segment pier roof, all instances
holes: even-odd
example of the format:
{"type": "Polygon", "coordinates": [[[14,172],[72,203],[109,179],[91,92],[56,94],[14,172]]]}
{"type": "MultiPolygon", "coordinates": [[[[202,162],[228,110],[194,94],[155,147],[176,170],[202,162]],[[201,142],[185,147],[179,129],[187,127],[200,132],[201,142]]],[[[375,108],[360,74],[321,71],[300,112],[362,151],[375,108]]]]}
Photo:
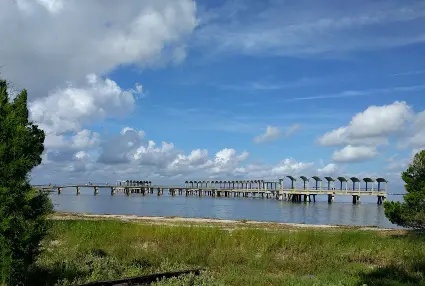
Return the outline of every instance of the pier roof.
{"type": "Polygon", "coordinates": [[[365,177],[367,178],[363,178],[363,181],[369,183],[375,182],[376,181],[372,178],[371,178],[365,177]]]}
{"type": "Polygon", "coordinates": [[[310,180],[308,178],[304,176],[300,176],[300,178],[305,182],[310,180]]]}
{"type": "Polygon", "coordinates": [[[343,177],[339,176],[341,177],[336,178],[341,182],[347,182],[348,181],[347,178],[343,177]]]}
{"type": "Polygon", "coordinates": [[[383,182],[387,183],[388,181],[384,178],[377,178],[376,181],[379,182],[383,182]]]}
{"type": "Polygon", "coordinates": [[[290,175],[286,176],[288,178],[292,180],[290,181],[297,181],[295,180],[297,179],[292,176],[288,176],[290,175]]]}
{"type": "Polygon", "coordinates": [[[313,176],[312,178],[316,181],[322,181],[322,179],[321,178],[317,176],[313,176]]]}
{"type": "Polygon", "coordinates": [[[331,182],[335,181],[335,179],[331,177],[326,177],[324,178],[328,181],[332,181],[331,182]]]}
{"type": "Polygon", "coordinates": [[[353,182],[360,182],[360,179],[356,177],[352,177],[349,179],[353,182]]]}

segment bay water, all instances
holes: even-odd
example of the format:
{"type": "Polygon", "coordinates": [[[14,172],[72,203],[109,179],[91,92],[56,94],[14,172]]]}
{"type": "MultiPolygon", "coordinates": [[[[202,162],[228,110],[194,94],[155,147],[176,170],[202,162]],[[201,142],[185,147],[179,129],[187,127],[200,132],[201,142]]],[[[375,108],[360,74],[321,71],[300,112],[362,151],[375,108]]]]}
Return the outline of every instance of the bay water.
{"type": "MultiPolygon", "coordinates": [[[[192,196],[179,195],[171,196],[165,193],[158,197],[156,193],[143,196],[139,194],[126,195],[120,192],[111,197],[109,190],[100,188],[98,195],[93,196],[93,188],[81,188],[81,194],[77,196],[74,189],[66,189],[59,195],[54,192],[50,195],[56,211],[67,212],[101,214],[111,214],[149,216],[171,216],[201,218],[211,218],[241,220],[248,220],[291,223],[360,226],[373,226],[387,228],[397,228],[385,217],[383,205],[377,205],[377,197],[361,197],[361,203],[353,205],[351,196],[335,196],[335,203],[328,204],[326,195],[316,195],[316,202],[304,203],[295,203],[270,199],[233,197],[225,198],[226,197],[192,196]]],[[[403,197],[389,195],[388,200],[399,200],[403,197]]]]}

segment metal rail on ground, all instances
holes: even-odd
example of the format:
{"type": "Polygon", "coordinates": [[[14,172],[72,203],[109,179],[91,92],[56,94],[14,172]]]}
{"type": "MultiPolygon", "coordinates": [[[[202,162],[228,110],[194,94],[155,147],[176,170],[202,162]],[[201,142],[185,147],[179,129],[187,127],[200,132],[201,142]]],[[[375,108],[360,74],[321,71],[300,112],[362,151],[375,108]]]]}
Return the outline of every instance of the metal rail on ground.
{"type": "Polygon", "coordinates": [[[159,280],[164,279],[181,276],[181,275],[190,274],[199,275],[202,269],[193,269],[191,270],[180,271],[172,272],[160,273],[148,275],[134,277],[112,280],[108,280],[91,282],[86,284],[75,284],[72,286],[126,286],[130,285],[134,286],[139,285],[148,285],[159,280]]]}

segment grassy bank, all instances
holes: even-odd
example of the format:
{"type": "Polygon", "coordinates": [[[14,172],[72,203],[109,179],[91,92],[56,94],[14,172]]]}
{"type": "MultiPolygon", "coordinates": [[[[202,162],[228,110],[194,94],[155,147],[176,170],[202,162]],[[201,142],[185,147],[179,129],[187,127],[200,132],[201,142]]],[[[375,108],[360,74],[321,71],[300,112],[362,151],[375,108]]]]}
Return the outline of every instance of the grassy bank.
{"type": "Polygon", "coordinates": [[[32,279],[33,285],[68,285],[74,282],[84,282],[199,267],[207,269],[199,278],[187,277],[183,280],[170,280],[157,285],[364,285],[425,285],[425,238],[416,234],[393,231],[386,232],[336,228],[322,229],[309,229],[293,228],[283,229],[242,227],[226,225],[227,227],[184,224],[177,225],[155,224],[148,222],[124,222],[116,220],[84,220],[72,218],[65,220],[53,220],[54,227],[50,236],[43,244],[45,250],[39,260],[32,279]]]}

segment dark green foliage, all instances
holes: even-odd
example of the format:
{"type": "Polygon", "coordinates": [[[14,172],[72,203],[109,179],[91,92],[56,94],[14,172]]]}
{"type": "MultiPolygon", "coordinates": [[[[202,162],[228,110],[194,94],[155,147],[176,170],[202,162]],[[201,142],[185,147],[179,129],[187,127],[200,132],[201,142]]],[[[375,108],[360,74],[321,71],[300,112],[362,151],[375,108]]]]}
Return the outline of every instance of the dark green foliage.
{"type": "Polygon", "coordinates": [[[52,205],[47,195],[34,190],[29,183],[27,175],[33,168],[41,163],[41,155],[44,149],[43,145],[45,136],[43,131],[29,121],[27,103],[27,91],[23,91],[11,102],[8,96],[6,82],[0,79],[0,284],[17,285],[24,283],[27,269],[34,261],[39,251],[39,244],[46,234],[50,224],[46,219],[48,214],[52,212],[52,205]]]}
{"type": "Polygon", "coordinates": [[[402,173],[402,178],[405,183],[405,188],[407,193],[404,197],[404,203],[396,202],[385,202],[385,213],[389,220],[393,223],[406,227],[425,230],[425,149],[416,154],[412,162],[406,171],[402,173]]]}

